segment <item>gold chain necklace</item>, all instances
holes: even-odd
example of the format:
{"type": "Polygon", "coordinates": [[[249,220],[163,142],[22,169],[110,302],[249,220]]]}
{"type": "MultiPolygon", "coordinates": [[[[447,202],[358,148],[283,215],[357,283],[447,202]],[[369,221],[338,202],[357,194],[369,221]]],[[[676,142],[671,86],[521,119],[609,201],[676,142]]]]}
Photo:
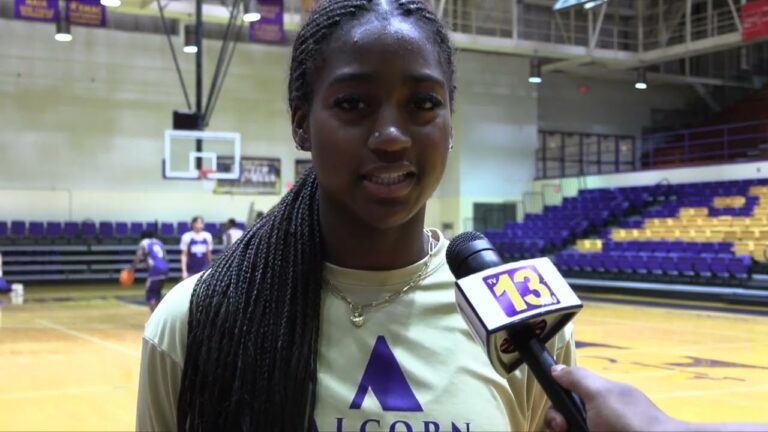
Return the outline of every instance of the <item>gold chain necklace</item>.
{"type": "Polygon", "coordinates": [[[362,304],[356,304],[347,296],[333,283],[329,280],[324,278],[325,282],[335,296],[346,302],[349,307],[351,315],[349,317],[353,325],[358,328],[363,326],[365,322],[365,314],[370,311],[382,306],[387,305],[403,296],[412,288],[421,283],[426,275],[430,265],[432,257],[437,245],[429,231],[425,229],[424,232],[428,239],[428,254],[426,262],[419,272],[402,288],[398,291],[390,294],[381,299],[362,304]]]}

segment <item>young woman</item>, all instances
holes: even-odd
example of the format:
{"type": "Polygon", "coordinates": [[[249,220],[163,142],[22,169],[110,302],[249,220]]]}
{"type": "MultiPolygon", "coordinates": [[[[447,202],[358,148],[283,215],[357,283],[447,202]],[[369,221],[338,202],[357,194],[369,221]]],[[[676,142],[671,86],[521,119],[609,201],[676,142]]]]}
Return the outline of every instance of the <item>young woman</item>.
{"type": "MultiPolygon", "coordinates": [[[[421,0],[326,0],[318,5],[296,37],[290,68],[289,99],[294,138],[299,148],[311,152],[314,169],[307,172],[290,191],[202,276],[185,281],[168,293],[145,328],[137,421],[138,429],[297,431],[492,431],[542,429],[548,400],[526,367],[518,369],[505,380],[497,376],[458,313],[455,304],[453,278],[444,260],[447,242],[437,230],[424,228],[425,205],[442,178],[451,146],[454,71],[453,52],[446,32],[438,19],[421,0]]],[[[559,363],[570,364],[575,360],[570,326],[548,345],[559,363]]]]}
{"type": "Polygon", "coordinates": [[[180,241],[182,279],[187,279],[189,276],[197,274],[206,270],[212,261],[213,243],[213,238],[211,234],[203,230],[204,226],[204,219],[200,216],[194,216],[191,221],[192,230],[183,234],[180,241]]]}

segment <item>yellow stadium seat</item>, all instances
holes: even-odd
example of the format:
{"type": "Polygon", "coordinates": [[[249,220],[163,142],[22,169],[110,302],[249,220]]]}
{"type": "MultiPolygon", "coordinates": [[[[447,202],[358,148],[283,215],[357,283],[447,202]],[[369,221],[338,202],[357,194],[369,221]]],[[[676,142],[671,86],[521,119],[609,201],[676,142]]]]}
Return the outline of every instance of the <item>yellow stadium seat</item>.
{"type": "Polygon", "coordinates": [[[746,229],[741,231],[741,233],[739,237],[741,240],[749,240],[753,241],[759,239],[758,231],[751,229],[746,229]]]}
{"type": "Polygon", "coordinates": [[[723,241],[738,241],[740,237],[740,232],[735,230],[731,230],[729,231],[723,231],[723,241]]]}
{"type": "Polygon", "coordinates": [[[721,242],[724,241],[724,232],[722,231],[709,231],[708,238],[709,241],[721,242]]]}
{"type": "Polygon", "coordinates": [[[755,243],[750,241],[751,242],[745,242],[734,242],[733,253],[741,255],[751,255],[755,248],[755,243]]]}
{"type": "Polygon", "coordinates": [[[739,217],[732,219],[732,223],[731,226],[738,227],[744,227],[748,226],[750,222],[749,218],[739,217]]]}
{"type": "Polygon", "coordinates": [[[758,245],[761,247],[756,247],[750,254],[755,261],[761,262],[763,263],[768,262],[768,258],[766,258],[766,256],[765,245],[758,245]]]}

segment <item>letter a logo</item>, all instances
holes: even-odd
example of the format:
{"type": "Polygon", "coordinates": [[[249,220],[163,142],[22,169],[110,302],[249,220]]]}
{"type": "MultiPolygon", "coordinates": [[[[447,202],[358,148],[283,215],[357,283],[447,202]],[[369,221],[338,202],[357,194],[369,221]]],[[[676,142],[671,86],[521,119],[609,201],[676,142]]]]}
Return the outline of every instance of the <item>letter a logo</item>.
{"type": "Polygon", "coordinates": [[[383,336],[378,336],[356,393],[350,405],[350,409],[360,409],[367,393],[369,388],[379,402],[384,411],[417,412],[423,412],[422,406],[411,388],[394,354],[383,336]]]}

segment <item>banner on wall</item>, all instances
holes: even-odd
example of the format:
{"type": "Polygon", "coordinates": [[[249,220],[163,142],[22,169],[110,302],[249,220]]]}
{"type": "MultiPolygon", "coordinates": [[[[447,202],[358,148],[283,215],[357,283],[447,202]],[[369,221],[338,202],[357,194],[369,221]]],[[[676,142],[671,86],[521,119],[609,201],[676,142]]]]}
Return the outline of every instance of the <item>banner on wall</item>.
{"type": "Polygon", "coordinates": [[[15,0],[14,5],[14,17],[20,19],[49,22],[55,22],[59,20],[60,15],[59,0],[15,0]]]}
{"type": "Polygon", "coordinates": [[[745,41],[768,37],[768,0],[758,0],[741,5],[742,39],[745,41]]]}
{"type": "Polygon", "coordinates": [[[100,0],[67,0],[67,16],[70,23],[74,25],[97,27],[106,27],[106,8],[100,4],[100,0]]]}
{"type": "Polygon", "coordinates": [[[312,159],[295,159],[295,174],[294,181],[298,182],[298,181],[307,169],[312,166],[312,159]]]}
{"type": "Polygon", "coordinates": [[[284,7],[283,0],[259,0],[257,9],[261,16],[261,20],[250,23],[249,32],[249,40],[257,42],[280,43],[285,41],[284,18],[284,7]]]}
{"type": "Polygon", "coordinates": [[[218,180],[214,192],[218,194],[258,194],[279,195],[281,192],[281,159],[275,158],[241,157],[241,168],[239,180],[218,180]]]}

